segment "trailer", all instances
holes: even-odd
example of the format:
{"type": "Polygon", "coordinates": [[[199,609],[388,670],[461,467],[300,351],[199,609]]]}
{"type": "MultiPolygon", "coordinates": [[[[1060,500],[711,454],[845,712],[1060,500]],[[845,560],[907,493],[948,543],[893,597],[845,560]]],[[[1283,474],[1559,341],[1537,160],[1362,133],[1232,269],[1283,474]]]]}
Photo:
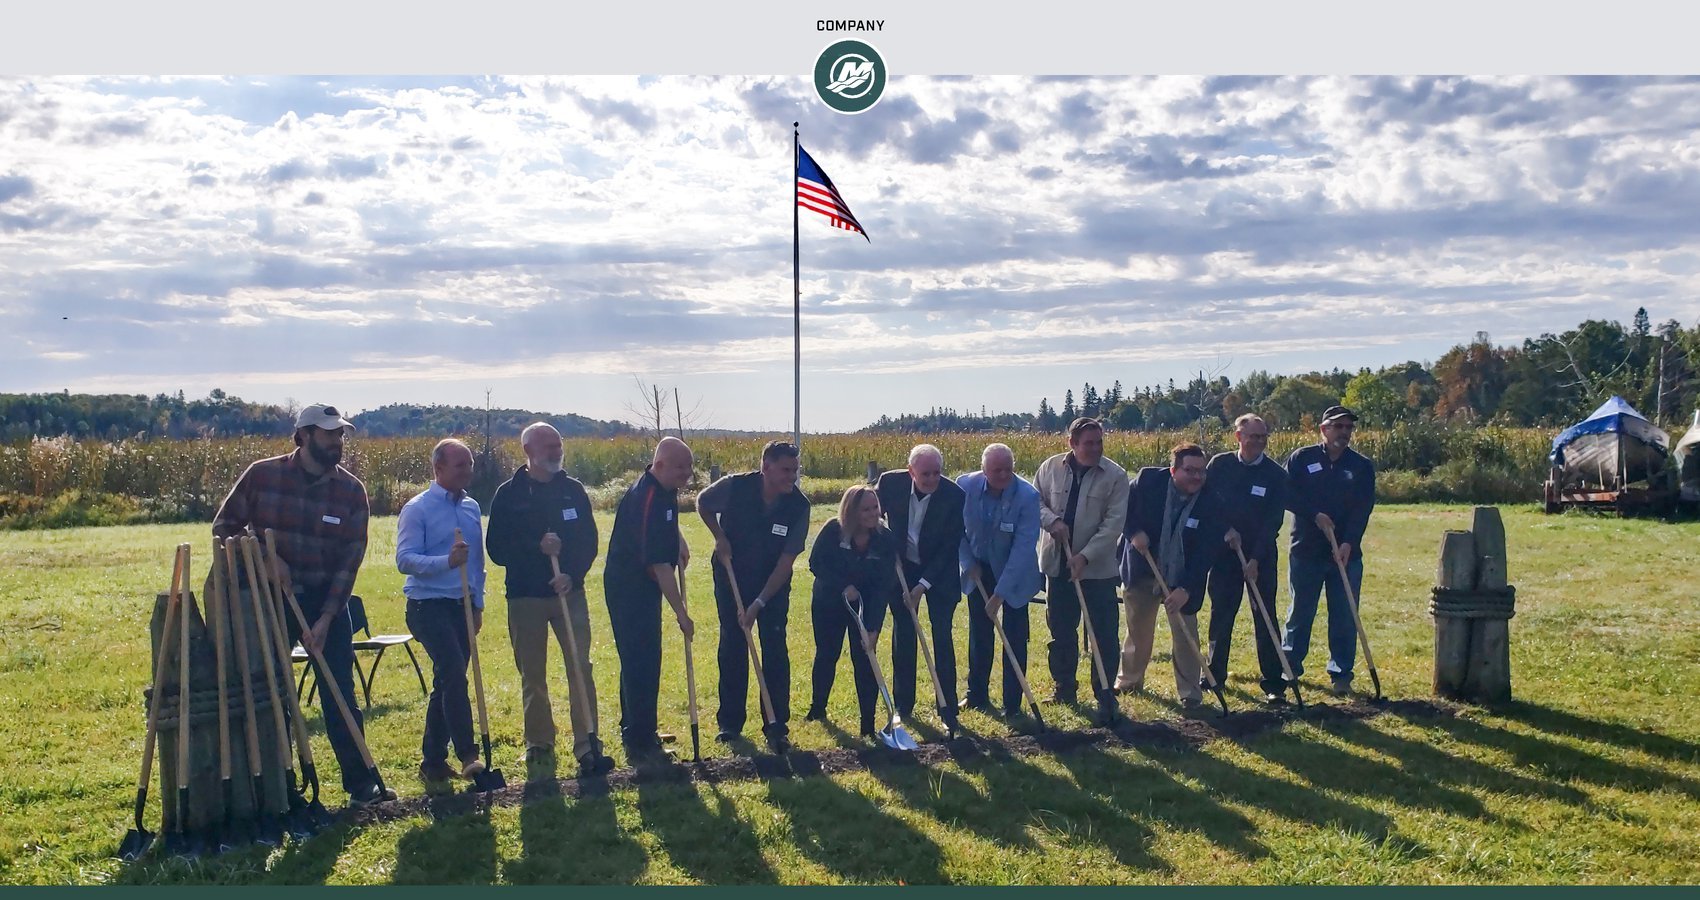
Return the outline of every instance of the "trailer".
{"type": "Polygon", "coordinates": [[[1670,437],[1615,394],[1585,419],[1564,430],[1553,440],[1549,477],[1543,488],[1545,512],[1556,513],[1568,508],[1590,508],[1614,511],[1621,516],[1644,514],[1664,515],[1672,510],[1678,496],[1673,476],[1666,464],[1670,446],[1670,437]]]}

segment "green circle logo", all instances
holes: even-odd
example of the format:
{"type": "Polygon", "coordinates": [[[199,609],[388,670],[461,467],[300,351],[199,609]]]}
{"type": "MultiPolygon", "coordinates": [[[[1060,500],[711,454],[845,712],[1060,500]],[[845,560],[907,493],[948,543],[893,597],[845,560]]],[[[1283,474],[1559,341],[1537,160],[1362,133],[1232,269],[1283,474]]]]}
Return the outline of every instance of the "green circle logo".
{"type": "Polygon", "coordinates": [[[880,53],[869,44],[856,40],[842,40],[829,45],[818,57],[814,69],[814,83],[819,99],[833,109],[844,114],[858,114],[876,106],[885,89],[887,77],[886,65],[880,53]]]}

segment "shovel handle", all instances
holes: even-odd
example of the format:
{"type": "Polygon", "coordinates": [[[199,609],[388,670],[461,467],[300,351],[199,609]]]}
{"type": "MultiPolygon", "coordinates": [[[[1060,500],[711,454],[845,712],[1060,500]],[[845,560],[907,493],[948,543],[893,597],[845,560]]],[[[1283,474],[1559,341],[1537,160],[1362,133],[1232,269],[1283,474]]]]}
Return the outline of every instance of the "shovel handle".
{"type": "MultiPolygon", "coordinates": [[[[576,694],[579,702],[587,711],[590,722],[589,734],[592,739],[599,732],[597,710],[586,701],[585,687],[587,683],[579,659],[578,645],[567,598],[567,592],[559,592],[557,596],[560,604],[565,632],[572,650],[566,654],[568,658],[568,668],[572,676],[569,680],[569,701],[576,694]]],[[[553,554],[549,557],[553,574],[558,577],[562,574],[558,556],[553,554]]]]}
{"type": "Polygon", "coordinates": [[[227,631],[228,606],[225,596],[226,583],[219,551],[219,542],[214,539],[211,566],[211,590],[205,603],[209,618],[214,626],[214,640],[219,711],[218,718],[221,781],[228,783],[231,778],[230,737],[228,707],[227,665],[224,647],[227,631]]]}
{"type": "MultiPolygon", "coordinates": [[[[377,773],[377,767],[366,742],[363,732],[356,721],[320,649],[302,641],[316,665],[325,689],[329,690],[348,731],[354,742],[363,762],[371,773],[377,773]]],[[[292,591],[292,584],[286,574],[282,586],[282,592],[290,612],[304,635],[312,629],[292,591]]],[[[381,777],[379,783],[381,789],[381,777]]]]}
{"type": "MultiPolygon", "coordinates": [[[[489,729],[488,724],[486,699],[482,681],[478,642],[478,634],[474,619],[467,566],[464,561],[458,568],[461,587],[463,612],[467,631],[471,665],[478,709],[481,733],[484,737],[487,745],[489,729]]],[[[463,541],[462,529],[456,528],[454,532],[454,542],[458,544],[463,541]]],[[[487,758],[490,751],[487,746],[485,752],[487,758]]],[[[486,759],[486,765],[492,764],[486,759]]]]}
{"type": "Polygon", "coordinates": [[[1112,690],[1100,649],[1086,604],[1082,587],[1078,578],[1070,578],[1071,582],[1082,613],[1082,620],[1099,679],[1101,690],[1106,693],[1112,690]]]}
{"type": "MultiPolygon", "coordinates": [[[[1190,633],[1181,625],[1180,614],[1170,611],[1169,616],[1172,630],[1177,630],[1185,639],[1179,642],[1187,645],[1193,658],[1197,661],[1208,684],[1221,701],[1220,688],[1199,646],[1195,633],[1190,633]]],[[[1147,563],[1159,588],[1166,598],[1171,591],[1156,561],[1147,548],[1139,550],[1147,563]]],[[[1224,712],[1226,710],[1225,700],[1223,701],[1224,712]]]]}
{"type": "MultiPolygon", "coordinates": [[[[190,701],[189,620],[192,601],[187,590],[191,568],[189,547],[185,544],[182,549],[183,565],[179,573],[179,582],[174,587],[180,594],[178,659],[179,663],[178,700],[179,715],[177,757],[177,779],[180,807],[187,792],[189,779],[190,701]]],[[[178,808],[178,831],[186,830],[188,809],[178,808]]]]}
{"type": "MultiPolygon", "coordinates": [[[[311,784],[317,797],[317,778],[310,738],[293,677],[282,678],[285,697],[288,701],[290,714],[302,767],[303,780],[311,784]]],[[[292,662],[286,634],[286,625],[282,613],[282,584],[266,579],[271,591],[269,598],[273,624],[272,633],[281,671],[292,673],[292,662]]],[[[265,529],[265,559],[273,559],[277,557],[275,535],[273,529],[265,529]]]]}
{"type": "Polygon", "coordinates": [[[171,585],[167,593],[167,607],[162,625],[159,654],[156,660],[151,694],[149,700],[148,718],[143,757],[138,785],[137,826],[140,831],[140,816],[151,774],[156,744],[158,715],[161,703],[161,682],[164,675],[166,663],[176,637],[173,626],[180,609],[177,590],[182,572],[186,566],[185,554],[188,544],[181,544],[175,549],[171,585]]]}
{"type": "Polygon", "coordinates": [[[948,701],[944,694],[930,647],[930,641],[916,609],[908,604],[910,589],[900,561],[893,561],[903,595],[901,603],[909,613],[915,627],[919,646],[928,668],[933,684],[936,701],[941,712],[941,717],[948,717],[948,701]]]}
{"type": "MultiPolygon", "coordinates": [[[[253,698],[249,637],[241,602],[237,600],[229,604],[235,632],[233,639],[238,668],[242,675],[245,747],[249,765],[249,775],[258,783],[262,773],[257,728],[257,716],[253,698]]],[[[239,569],[235,553],[239,538],[231,537],[221,543],[226,562],[226,567],[231,576],[230,590],[239,594],[240,588],[237,582],[239,569]]],[[[256,793],[255,801],[256,809],[263,803],[263,798],[256,793]]]]}
{"type": "Polygon", "coordinates": [[[745,610],[735,573],[729,561],[720,559],[727,576],[738,616],[740,628],[743,632],[755,672],[761,704],[767,725],[773,725],[777,721],[765,680],[764,671],[751,629],[744,626],[742,620],[745,610]]]}
{"type": "MultiPolygon", "coordinates": [[[[1008,667],[1015,672],[1018,682],[1034,713],[1036,719],[1040,725],[1044,725],[1038,700],[1030,688],[1023,669],[1019,662],[1001,623],[1001,608],[999,614],[989,616],[1005,653],[1008,667]]],[[[976,587],[980,592],[982,604],[991,598],[976,570],[972,576],[976,587]]]]}
{"type": "MultiPolygon", "coordinates": [[[[694,732],[699,722],[699,713],[694,668],[693,639],[684,636],[681,627],[681,635],[683,639],[687,683],[689,702],[689,720],[694,732]]],[[[675,568],[675,572],[682,606],[688,607],[685,576],[682,568],[675,568]]]]}
{"type": "Polygon", "coordinates": [[[1373,676],[1375,666],[1369,643],[1361,620],[1356,593],[1352,587],[1345,563],[1339,559],[1338,551],[1339,547],[1333,527],[1329,527],[1323,531],[1328,538],[1333,551],[1332,555],[1342,580],[1342,585],[1347,596],[1361,646],[1364,652],[1366,665],[1370,669],[1377,688],[1377,696],[1380,696],[1378,679],[1373,676]]]}
{"type": "MultiPolygon", "coordinates": [[[[1263,623],[1275,649],[1287,681],[1293,686],[1295,697],[1302,708],[1303,702],[1298,691],[1298,679],[1291,667],[1289,659],[1283,648],[1282,638],[1258,588],[1254,581],[1246,580],[1246,585],[1256,608],[1259,621],[1263,623]]],[[[1235,545],[1234,549],[1242,570],[1249,562],[1241,547],[1235,545]]]]}

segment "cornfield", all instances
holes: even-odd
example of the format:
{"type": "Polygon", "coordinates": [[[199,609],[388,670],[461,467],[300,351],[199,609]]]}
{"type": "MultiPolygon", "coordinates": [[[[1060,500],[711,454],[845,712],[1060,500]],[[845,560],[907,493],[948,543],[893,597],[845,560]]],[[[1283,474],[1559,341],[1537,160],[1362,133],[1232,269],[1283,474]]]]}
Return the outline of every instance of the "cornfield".
{"type": "MultiPolygon", "coordinates": [[[[105,442],[58,437],[0,447],[0,527],[209,520],[234,481],[251,461],[291,451],[289,439],[247,438],[105,442]]],[[[1377,463],[1381,499],[1510,502],[1536,500],[1546,470],[1551,435],[1545,430],[1404,425],[1356,435],[1354,446],[1377,463]]],[[[977,469],[981,448],[996,440],[1013,449],[1019,471],[1030,476],[1043,458],[1067,448],[1062,435],[1029,433],[946,433],[922,435],[878,434],[808,435],[803,442],[803,475],[837,486],[864,477],[871,463],[881,470],[902,467],[913,444],[924,441],[940,448],[950,474],[977,469]]],[[[346,444],[344,463],[366,483],[375,514],[392,514],[431,480],[429,455],[436,438],[354,438],[346,444]]],[[[607,439],[571,439],[565,442],[564,466],[606,504],[617,502],[619,492],[647,463],[654,443],[647,437],[631,436],[607,439]]],[[[1106,454],[1127,469],[1167,464],[1170,447],[1182,441],[1201,442],[1209,453],[1233,447],[1231,433],[1219,428],[1210,431],[1122,432],[1106,435],[1106,454]]],[[[729,472],[754,469],[766,437],[712,437],[691,439],[702,481],[714,467],[729,472]]],[[[483,500],[524,461],[516,441],[496,443],[488,457],[480,456],[481,476],[472,493],[483,500]]],[[[1278,459],[1317,439],[1314,432],[1287,431],[1271,435],[1268,453],[1278,459]]],[[[481,437],[467,442],[480,450],[481,437]]]]}

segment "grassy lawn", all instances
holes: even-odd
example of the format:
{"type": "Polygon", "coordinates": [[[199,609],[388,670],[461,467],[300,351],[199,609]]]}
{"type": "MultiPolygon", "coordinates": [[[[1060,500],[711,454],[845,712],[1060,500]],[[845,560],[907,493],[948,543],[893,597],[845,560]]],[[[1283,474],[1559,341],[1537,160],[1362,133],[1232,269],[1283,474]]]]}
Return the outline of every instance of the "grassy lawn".
{"type": "MultiPolygon", "coordinates": [[[[1189,744],[1101,741],[1062,753],[974,755],[930,765],[877,766],[830,776],[645,784],[573,795],[550,784],[531,785],[526,803],[441,819],[425,814],[335,828],[297,846],[245,849],[208,862],[155,861],[131,868],[110,857],[127,827],[144,732],[141,690],[149,679],[146,625],[154,593],[168,582],[173,544],[194,542],[198,585],[210,544],[206,526],[149,526],[10,533],[0,543],[0,798],[0,883],[736,882],[741,883],[1287,883],[1660,883],[1700,881],[1700,644],[1700,609],[1691,586],[1699,527],[1576,515],[1547,517],[1530,507],[1506,510],[1511,576],[1520,596],[1512,634],[1515,704],[1444,715],[1400,708],[1362,719],[1295,720],[1248,737],[1189,744]]],[[[1368,534],[1363,609],[1386,693],[1403,699],[1429,696],[1433,634],[1427,606],[1441,530],[1469,526],[1465,507],[1382,506],[1368,534]]],[[[378,680],[368,726],[372,749],[392,786],[413,797],[424,791],[414,776],[424,704],[404,656],[390,656],[378,680]]],[[[843,659],[828,726],[800,721],[808,701],[808,572],[798,572],[791,613],[793,737],[802,750],[858,745],[849,664],[843,659]]],[[[491,602],[482,643],[498,766],[521,782],[519,685],[507,643],[503,602],[491,602]]],[[[715,624],[705,562],[710,541],[693,515],[686,534],[698,556],[690,571],[705,755],[728,752],[713,741],[715,624]]],[[[359,586],[377,631],[404,630],[399,577],[393,568],[394,519],[377,519],[359,586]]],[[[600,561],[591,574],[594,651],[604,739],[617,747],[617,663],[601,600],[600,561]]],[[[682,651],[676,629],[667,632],[661,723],[688,746],[682,651]]],[[[1258,704],[1249,608],[1239,618],[1228,702],[1241,710],[1258,704]]],[[[1149,678],[1156,696],[1122,700],[1137,719],[1176,719],[1166,653],[1159,653],[1149,678]]],[[[1049,696],[1041,607],[1035,610],[1031,658],[1034,691],[1049,696]]],[[[342,806],[334,762],[312,712],[327,805],[342,806]]],[[[1318,613],[1306,697],[1323,700],[1324,622],[1318,613]]],[[[964,721],[982,735],[1008,735],[1002,721],[971,714],[964,721]]],[[[1087,728],[1080,712],[1046,707],[1054,727],[1087,728]]],[[[937,739],[931,711],[917,710],[916,733],[937,739]]],[[[559,724],[566,726],[564,678],[552,686],[559,724]]],[[[957,652],[965,672],[966,616],[958,611],[957,652]]],[[[761,720],[752,693],[748,735],[761,720]]],[[[147,821],[158,823],[157,782],[147,821]]]]}

